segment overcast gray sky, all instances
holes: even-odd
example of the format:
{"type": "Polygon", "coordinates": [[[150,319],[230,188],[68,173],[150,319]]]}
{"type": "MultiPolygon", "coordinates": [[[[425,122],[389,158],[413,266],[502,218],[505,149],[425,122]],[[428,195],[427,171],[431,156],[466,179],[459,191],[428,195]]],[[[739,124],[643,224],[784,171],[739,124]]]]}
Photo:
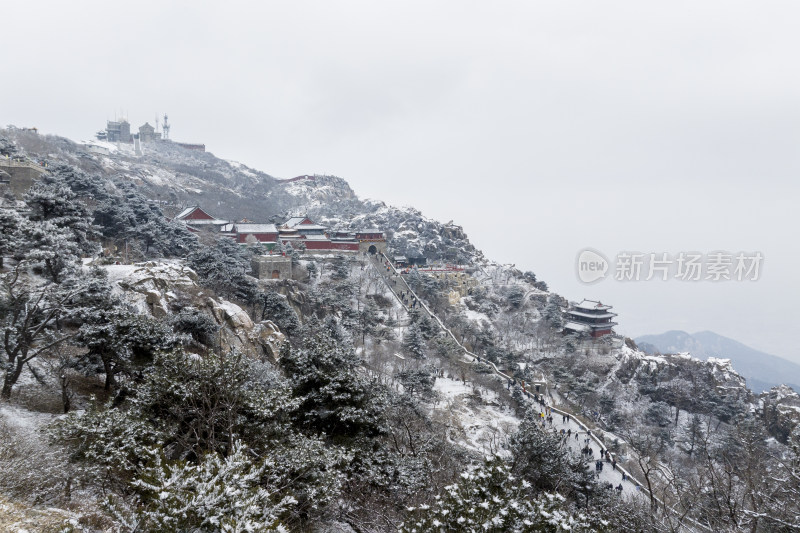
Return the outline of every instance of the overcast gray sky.
{"type": "Polygon", "coordinates": [[[595,298],[614,305],[620,316],[619,331],[632,336],[674,329],[714,331],[800,363],[797,340],[800,294],[796,272],[800,258],[795,212],[800,190],[800,71],[798,65],[800,5],[793,1],[721,1],[453,2],[300,1],[290,2],[44,2],[0,1],[3,24],[0,70],[0,125],[32,126],[77,140],[88,138],[116,114],[126,114],[135,127],[167,111],[175,140],[205,143],[209,151],[284,178],[307,173],[331,173],[347,179],[359,195],[419,208],[428,216],[463,225],[474,243],[490,257],[535,273],[569,299],[595,298]],[[574,264],[577,252],[588,245],[612,257],[622,250],[677,253],[683,251],[761,251],[765,257],[759,282],[603,282],[588,287],[577,282],[574,264]]]}

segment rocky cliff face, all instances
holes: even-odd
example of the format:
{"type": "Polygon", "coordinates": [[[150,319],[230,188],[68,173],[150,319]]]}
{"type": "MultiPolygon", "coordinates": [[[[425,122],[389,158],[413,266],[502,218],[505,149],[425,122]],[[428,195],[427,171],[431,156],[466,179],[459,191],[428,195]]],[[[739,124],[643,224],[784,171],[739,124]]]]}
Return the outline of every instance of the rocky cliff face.
{"type": "Polygon", "coordinates": [[[787,442],[793,429],[800,421],[800,395],[787,385],[780,385],[762,393],[758,397],[757,402],[758,408],[770,432],[783,442],[787,442]]]}
{"type": "Polygon", "coordinates": [[[277,326],[268,320],[255,323],[246,311],[236,304],[209,294],[197,284],[197,275],[193,270],[176,261],[142,263],[130,266],[108,266],[110,280],[115,282],[126,299],[140,311],[158,318],[168,318],[176,308],[194,307],[211,316],[219,328],[218,341],[223,351],[234,349],[255,358],[268,357],[276,361],[282,345],[286,339],[277,326]]]}

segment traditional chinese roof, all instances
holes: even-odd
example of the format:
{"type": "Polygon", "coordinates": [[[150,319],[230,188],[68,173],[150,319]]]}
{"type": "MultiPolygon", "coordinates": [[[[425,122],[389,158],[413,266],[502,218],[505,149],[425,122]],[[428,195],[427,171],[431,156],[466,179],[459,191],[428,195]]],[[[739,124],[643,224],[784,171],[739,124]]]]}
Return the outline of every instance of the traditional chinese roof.
{"type": "Polygon", "coordinates": [[[211,225],[223,225],[229,222],[221,219],[217,219],[202,209],[198,206],[192,206],[185,209],[176,216],[175,220],[188,224],[197,225],[202,225],[206,224],[211,225]]]}
{"type": "Polygon", "coordinates": [[[175,218],[176,220],[180,220],[185,218],[191,214],[197,212],[209,219],[213,219],[214,217],[206,213],[198,206],[191,206],[186,208],[178,214],[175,218]]]}
{"type": "Polygon", "coordinates": [[[587,331],[590,329],[589,325],[581,323],[573,322],[569,321],[564,324],[564,329],[569,329],[575,331],[587,331]]]}
{"type": "Polygon", "coordinates": [[[235,228],[236,232],[241,234],[274,233],[278,234],[278,230],[274,224],[266,224],[244,223],[236,223],[235,228]]]}
{"type": "Polygon", "coordinates": [[[588,323],[571,321],[567,321],[564,326],[564,329],[569,329],[575,331],[603,330],[609,330],[618,324],[615,322],[593,323],[588,323]]]}
{"type": "Polygon", "coordinates": [[[567,312],[569,315],[577,317],[594,318],[611,318],[617,316],[617,314],[608,312],[590,313],[583,312],[579,310],[575,309],[569,309],[567,312]]]}
{"type": "Polygon", "coordinates": [[[299,216],[295,217],[290,217],[283,225],[290,228],[294,228],[297,226],[302,225],[305,223],[306,225],[311,224],[315,224],[308,217],[304,216],[299,216]]]}
{"type": "MultiPolygon", "coordinates": [[[[577,310],[600,311],[606,311],[612,308],[612,306],[602,304],[601,302],[584,299],[582,302],[578,303],[572,305],[572,309],[577,310]]],[[[593,314],[592,316],[597,316],[593,314]]]]}

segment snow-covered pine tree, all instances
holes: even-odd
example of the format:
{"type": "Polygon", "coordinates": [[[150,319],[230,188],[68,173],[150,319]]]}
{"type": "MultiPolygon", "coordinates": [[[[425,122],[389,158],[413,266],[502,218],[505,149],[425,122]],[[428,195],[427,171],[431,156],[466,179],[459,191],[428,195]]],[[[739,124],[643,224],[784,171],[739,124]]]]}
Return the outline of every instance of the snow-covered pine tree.
{"type": "Polygon", "coordinates": [[[509,532],[528,533],[597,532],[612,531],[608,524],[592,513],[572,507],[561,494],[549,492],[534,493],[526,481],[515,476],[509,466],[500,457],[489,457],[477,468],[463,472],[457,482],[448,486],[430,505],[424,504],[409,509],[409,515],[398,530],[403,533],[453,532],[478,533],[504,533],[509,532]]]}
{"type": "Polygon", "coordinates": [[[30,210],[30,220],[37,222],[48,222],[57,228],[66,231],[69,236],[69,240],[76,244],[81,255],[96,255],[99,251],[99,247],[96,241],[99,236],[97,229],[91,223],[92,218],[87,207],[61,179],[53,176],[48,176],[33,184],[25,194],[24,199],[30,210]]]}
{"type": "Polygon", "coordinates": [[[199,463],[171,462],[161,453],[156,453],[153,460],[131,484],[138,490],[141,503],[135,510],[139,530],[156,531],[216,531],[228,533],[255,531],[289,532],[280,522],[279,515],[296,502],[291,496],[276,497],[260,483],[266,471],[279,466],[267,460],[258,461],[242,442],[236,441],[227,457],[214,452],[204,455],[199,463]]]}
{"type": "Polygon", "coordinates": [[[379,385],[368,380],[360,371],[360,361],[352,347],[336,340],[326,332],[320,332],[304,340],[303,346],[299,349],[285,351],[279,362],[290,377],[293,397],[299,401],[293,417],[299,427],[337,439],[345,438],[350,439],[360,436],[377,436],[385,431],[383,415],[385,399],[383,391],[379,385]]]}
{"type": "Polygon", "coordinates": [[[20,234],[21,227],[25,222],[24,218],[14,209],[0,208],[0,268],[3,268],[3,257],[15,255],[15,251],[21,247],[20,234]]]}
{"type": "Polygon", "coordinates": [[[404,336],[402,345],[405,350],[416,359],[426,359],[426,342],[420,327],[417,323],[412,323],[406,330],[404,336]]]}

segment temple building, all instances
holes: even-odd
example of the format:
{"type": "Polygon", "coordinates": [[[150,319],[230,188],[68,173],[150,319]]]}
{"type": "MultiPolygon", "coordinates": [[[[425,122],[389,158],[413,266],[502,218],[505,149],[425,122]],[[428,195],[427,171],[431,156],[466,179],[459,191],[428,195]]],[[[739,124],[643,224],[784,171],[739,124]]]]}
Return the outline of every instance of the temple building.
{"type": "Polygon", "coordinates": [[[566,313],[564,328],[564,333],[580,333],[584,332],[593,338],[597,338],[613,333],[612,328],[618,324],[611,320],[618,314],[610,312],[611,306],[602,304],[601,302],[584,299],[581,303],[572,303],[566,313]]]}
{"type": "Polygon", "coordinates": [[[218,219],[208,213],[198,206],[191,206],[182,211],[174,217],[175,221],[185,224],[191,231],[197,231],[200,229],[211,229],[215,231],[219,231],[225,226],[230,223],[226,220],[218,219]]]}

